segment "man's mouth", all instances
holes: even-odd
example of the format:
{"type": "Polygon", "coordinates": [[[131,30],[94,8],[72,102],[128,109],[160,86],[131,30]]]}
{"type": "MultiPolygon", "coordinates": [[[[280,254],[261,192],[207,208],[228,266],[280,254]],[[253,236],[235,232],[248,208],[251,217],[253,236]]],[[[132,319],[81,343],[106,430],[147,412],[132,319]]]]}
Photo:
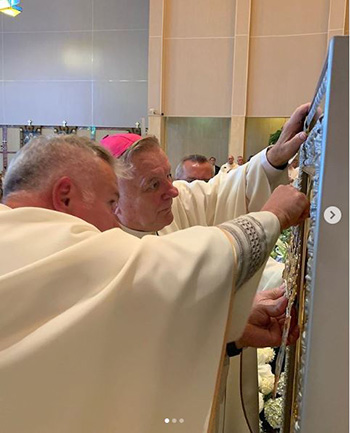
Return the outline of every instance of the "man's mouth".
{"type": "Polygon", "coordinates": [[[165,212],[163,213],[170,212],[171,212],[171,206],[168,207],[163,209],[159,212],[165,212]]]}

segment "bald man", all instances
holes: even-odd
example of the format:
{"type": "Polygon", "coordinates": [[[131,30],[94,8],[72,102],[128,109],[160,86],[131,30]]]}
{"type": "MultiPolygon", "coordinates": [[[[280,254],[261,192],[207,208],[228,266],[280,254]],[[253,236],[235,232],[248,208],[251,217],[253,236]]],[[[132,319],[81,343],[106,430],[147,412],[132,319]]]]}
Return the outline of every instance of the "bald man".
{"type": "Polygon", "coordinates": [[[229,154],[227,162],[221,166],[220,171],[223,173],[227,173],[234,169],[238,167],[238,163],[237,165],[234,161],[234,156],[229,154]]]}

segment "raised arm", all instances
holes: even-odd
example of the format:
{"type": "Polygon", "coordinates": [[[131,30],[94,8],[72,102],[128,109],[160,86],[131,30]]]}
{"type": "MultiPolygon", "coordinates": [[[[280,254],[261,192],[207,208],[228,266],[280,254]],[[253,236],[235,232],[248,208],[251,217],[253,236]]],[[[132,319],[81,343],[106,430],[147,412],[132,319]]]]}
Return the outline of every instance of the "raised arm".
{"type": "Polygon", "coordinates": [[[275,145],[260,152],[251,159],[251,161],[226,174],[219,174],[206,183],[202,181],[197,181],[190,183],[183,181],[173,182],[179,191],[179,196],[175,198],[173,204],[174,222],[163,230],[162,233],[169,233],[173,231],[197,225],[209,226],[216,225],[228,220],[250,212],[260,211],[270,196],[273,190],[279,185],[288,184],[287,162],[296,153],[306,137],[302,130],[304,119],[309,108],[309,104],[305,104],[297,108],[283,128],[281,136],[275,145]]]}

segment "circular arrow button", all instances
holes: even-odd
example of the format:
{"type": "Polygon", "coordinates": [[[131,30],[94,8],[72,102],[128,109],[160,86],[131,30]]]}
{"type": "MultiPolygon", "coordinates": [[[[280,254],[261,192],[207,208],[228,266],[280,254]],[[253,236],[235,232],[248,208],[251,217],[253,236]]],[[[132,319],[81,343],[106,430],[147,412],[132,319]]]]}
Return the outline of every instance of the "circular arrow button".
{"type": "Polygon", "coordinates": [[[326,208],[324,212],[324,218],[327,223],[332,224],[336,224],[341,220],[342,214],[339,208],[334,206],[330,206],[326,208]]]}

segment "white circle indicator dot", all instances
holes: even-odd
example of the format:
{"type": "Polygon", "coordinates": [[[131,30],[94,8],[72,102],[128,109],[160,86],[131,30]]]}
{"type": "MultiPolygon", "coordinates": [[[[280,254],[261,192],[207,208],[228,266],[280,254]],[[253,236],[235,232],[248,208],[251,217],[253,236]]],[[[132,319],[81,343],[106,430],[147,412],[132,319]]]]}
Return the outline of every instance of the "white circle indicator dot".
{"type": "Polygon", "coordinates": [[[186,421],[182,418],[178,419],[174,418],[170,419],[171,418],[165,418],[164,421],[164,423],[169,424],[170,422],[174,424],[176,424],[178,422],[181,424],[185,422],[186,421]]]}

